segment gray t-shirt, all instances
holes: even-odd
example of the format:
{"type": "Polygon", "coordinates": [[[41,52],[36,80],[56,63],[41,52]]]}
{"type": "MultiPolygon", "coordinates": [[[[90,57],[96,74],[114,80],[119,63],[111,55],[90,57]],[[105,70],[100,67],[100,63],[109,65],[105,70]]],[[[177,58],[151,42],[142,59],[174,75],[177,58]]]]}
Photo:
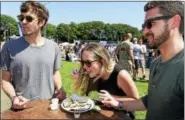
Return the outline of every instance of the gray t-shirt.
{"type": "Polygon", "coordinates": [[[16,94],[20,94],[29,99],[39,96],[40,99],[47,99],[52,98],[52,97],[54,93],[54,84],[53,75],[54,71],[56,71],[60,69],[61,63],[61,59],[59,49],[56,43],[52,41],[46,39],[44,45],[37,47],[31,46],[23,37],[17,38],[19,39],[9,41],[5,43],[1,52],[1,64],[2,70],[6,71],[10,71],[12,78],[11,80],[13,85],[15,89],[16,94]]]}
{"type": "Polygon", "coordinates": [[[148,95],[144,96],[142,100],[147,110],[146,120],[184,120],[184,49],[175,56],[171,59],[163,63],[161,61],[161,56],[154,60],[151,66],[150,71],[150,79],[149,84],[148,95]]]}

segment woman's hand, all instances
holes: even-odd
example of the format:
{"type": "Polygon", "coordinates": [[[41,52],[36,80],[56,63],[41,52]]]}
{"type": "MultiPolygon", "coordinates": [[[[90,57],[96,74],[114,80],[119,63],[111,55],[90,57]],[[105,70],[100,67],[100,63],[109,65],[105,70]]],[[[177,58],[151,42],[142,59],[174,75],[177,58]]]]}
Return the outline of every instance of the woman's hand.
{"type": "Polygon", "coordinates": [[[79,70],[76,69],[72,71],[71,76],[73,79],[77,80],[78,79],[80,74],[79,75],[79,70]]]}
{"type": "Polygon", "coordinates": [[[114,99],[109,93],[109,92],[104,90],[100,90],[99,97],[103,104],[109,107],[118,107],[119,102],[114,99]]]}

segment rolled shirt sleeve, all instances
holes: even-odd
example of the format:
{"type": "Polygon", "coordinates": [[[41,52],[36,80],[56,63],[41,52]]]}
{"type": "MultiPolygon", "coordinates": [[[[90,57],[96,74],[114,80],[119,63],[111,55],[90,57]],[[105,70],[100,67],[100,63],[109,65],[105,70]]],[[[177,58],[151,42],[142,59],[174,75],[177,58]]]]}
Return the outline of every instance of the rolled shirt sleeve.
{"type": "Polygon", "coordinates": [[[0,64],[1,70],[6,71],[10,71],[10,52],[8,48],[8,43],[5,43],[3,46],[3,47],[0,54],[1,56],[1,63],[0,64]]]}

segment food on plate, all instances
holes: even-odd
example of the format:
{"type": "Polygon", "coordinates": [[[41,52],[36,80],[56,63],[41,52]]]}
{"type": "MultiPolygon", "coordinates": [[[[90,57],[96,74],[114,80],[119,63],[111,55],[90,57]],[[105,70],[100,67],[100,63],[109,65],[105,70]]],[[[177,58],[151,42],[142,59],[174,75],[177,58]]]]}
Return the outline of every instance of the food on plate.
{"type": "Polygon", "coordinates": [[[76,94],[71,95],[73,96],[67,97],[67,98],[63,100],[62,104],[62,108],[68,111],[72,112],[76,110],[78,110],[82,112],[88,111],[88,110],[92,109],[93,105],[94,107],[94,103],[90,98],[83,96],[79,96],[76,94]]]}
{"type": "Polygon", "coordinates": [[[64,107],[70,107],[71,104],[73,104],[73,100],[70,98],[66,98],[65,102],[63,103],[64,107]]]}
{"type": "Polygon", "coordinates": [[[88,100],[88,98],[84,97],[78,99],[78,101],[73,99],[70,97],[66,98],[66,99],[63,103],[64,107],[74,108],[77,107],[83,107],[88,106],[88,102],[87,104],[88,100]]]}

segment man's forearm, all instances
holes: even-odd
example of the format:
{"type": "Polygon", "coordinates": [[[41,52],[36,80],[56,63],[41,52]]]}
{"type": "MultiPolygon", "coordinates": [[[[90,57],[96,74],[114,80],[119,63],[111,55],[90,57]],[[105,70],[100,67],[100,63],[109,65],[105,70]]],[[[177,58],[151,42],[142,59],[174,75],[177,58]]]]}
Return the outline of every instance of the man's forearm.
{"type": "Polygon", "coordinates": [[[124,104],[124,109],[128,111],[139,110],[146,110],[146,109],[141,99],[139,99],[137,100],[130,101],[126,101],[122,104],[124,104]]]}
{"type": "Polygon", "coordinates": [[[14,96],[16,95],[13,85],[8,81],[4,80],[2,80],[2,88],[5,93],[10,99],[14,96]]]}
{"type": "Polygon", "coordinates": [[[2,88],[5,93],[10,99],[14,96],[16,95],[15,90],[11,82],[11,73],[8,71],[2,71],[2,85],[1,83],[2,87],[2,88]]]}
{"type": "Polygon", "coordinates": [[[60,72],[59,71],[55,71],[54,76],[53,74],[54,80],[55,89],[60,89],[62,84],[60,72]]]}
{"type": "Polygon", "coordinates": [[[112,95],[115,100],[120,101],[132,101],[137,99],[135,99],[130,97],[124,96],[123,97],[117,96],[112,95]]]}
{"type": "Polygon", "coordinates": [[[133,54],[131,54],[131,59],[133,65],[134,63],[134,58],[133,54]]]}
{"type": "Polygon", "coordinates": [[[146,109],[141,99],[137,99],[131,98],[125,96],[123,97],[117,96],[113,96],[115,100],[119,101],[123,101],[124,103],[124,109],[128,111],[137,110],[146,110],[146,109]]]}
{"type": "Polygon", "coordinates": [[[134,64],[134,60],[133,49],[132,51],[131,49],[129,54],[132,64],[134,64]]]}

